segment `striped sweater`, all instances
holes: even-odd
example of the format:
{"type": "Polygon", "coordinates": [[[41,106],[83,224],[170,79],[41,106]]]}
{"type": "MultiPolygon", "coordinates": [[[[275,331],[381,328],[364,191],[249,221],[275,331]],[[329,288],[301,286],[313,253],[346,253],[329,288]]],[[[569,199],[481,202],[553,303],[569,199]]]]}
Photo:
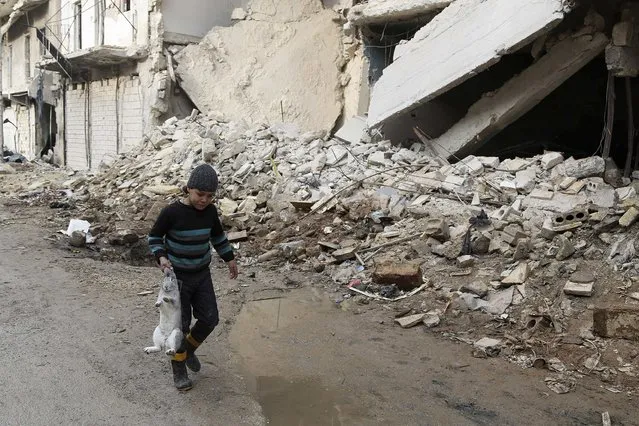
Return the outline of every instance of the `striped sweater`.
{"type": "Polygon", "coordinates": [[[161,212],[148,237],[148,242],[152,252],[158,261],[160,257],[167,257],[177,272],[198,272],[207,268],[211,261],[211,244],[226,263],[234,259],[234,253],[221,224],[216,208],[212,205],[200,211],[179,201],[164,208],[161,212]]]}

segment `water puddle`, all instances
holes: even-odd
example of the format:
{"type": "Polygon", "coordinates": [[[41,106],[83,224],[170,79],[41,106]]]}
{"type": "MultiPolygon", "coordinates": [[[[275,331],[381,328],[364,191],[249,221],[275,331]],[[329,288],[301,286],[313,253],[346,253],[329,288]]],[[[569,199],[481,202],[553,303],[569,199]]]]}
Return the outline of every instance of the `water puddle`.
{"type": "Polygon", "coordinates": [[[322,340],[329,332],[324,325],[326,317],[336,314],[336,309],[328,298],[311,291],[301,291],[283,297],[247,302],[242,309],[232,330],[230,338],[232,346],[242,359],[242,369],[250,392],[261,405],[269,424],[287,426],[309,426],[370,424],[371,420],[364,409],[356,404],[356,399],[340,386],[340,380],[326,365],[340,361],[330,359],[331,353],[322,340]]]}

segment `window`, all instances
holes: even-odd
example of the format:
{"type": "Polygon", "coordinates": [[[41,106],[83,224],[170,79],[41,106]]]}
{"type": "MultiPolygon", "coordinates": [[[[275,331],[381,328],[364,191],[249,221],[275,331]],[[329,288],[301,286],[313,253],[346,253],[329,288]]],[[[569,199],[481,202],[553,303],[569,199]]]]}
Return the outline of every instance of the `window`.
{"type": "Polygon", "coordinates": [[[131,0],[122,0],[121,3],[121,8],[122,12],[125,12],[130,11],[131,7],[131,0]]]}
{"type": "Polygon", "coordinates": [[[31,77],[31,36],[29,35],[25,35],[24,42],[25,67],[25,76],[27,79],[31,77]]]}
{"type": "Polygon", "coordinates": [[[75,46],[75,50],[79,50],[82,49],[82,7],[81,2],[77,2],[74,6],[74,24],[75,46]]]}

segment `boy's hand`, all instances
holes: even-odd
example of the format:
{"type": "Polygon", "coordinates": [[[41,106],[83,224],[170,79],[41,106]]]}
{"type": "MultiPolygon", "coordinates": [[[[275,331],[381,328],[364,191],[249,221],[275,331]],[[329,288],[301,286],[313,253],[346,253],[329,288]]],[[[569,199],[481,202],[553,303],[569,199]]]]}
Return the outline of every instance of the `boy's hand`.
{"type": "Polygon", "coordinates": [[[228,262],[227,263],[230,278],[234,280],[238,277],[239,272],[238,271],[238,266],[236,260],[232,260],[228,262]]]}
{"type": "Polygon", "coordinates": [[[159,262],[159,266],[163,273],[164,272],[167,270],[165,269],[171,269],[173,268],[171,262],[165,257],[160,257],[159,262]]]}

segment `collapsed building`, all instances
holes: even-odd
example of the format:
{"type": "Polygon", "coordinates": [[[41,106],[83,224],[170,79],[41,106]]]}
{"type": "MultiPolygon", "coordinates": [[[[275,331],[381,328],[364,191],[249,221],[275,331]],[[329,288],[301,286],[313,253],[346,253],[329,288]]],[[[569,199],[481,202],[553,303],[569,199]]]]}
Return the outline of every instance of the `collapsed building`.
{"type": "Polygon", "coordinates": [[[171,71],[171,46],[181,46],[198,41],[214,25],[230,25],[232,9],[243,4],[242,0],[211,3],[199,0],[183,1],[139,1],[133,0],[103,1],[22,1],[5,2],[1,9],[4,71],[2,81],[5,109],[3,146],[7,150],[20,153],[29,159],[43,156],[55,163],[79,170],[96,168],[103,163],[108,163],[140,142],[147,131],[170,115],[185,115],[191,112],[192,106],[186,98],[174,95],[175,78],[171,71]]]}
{"type": "Polygon", "coordinates": [[[551,149],[578,158],[598,154],[615,161],[628,177],[637,164],[633,103],[639,58],[636,24],[639,9],[636,2],[589,0],[508,1],[504,0],[368,0],[309,0],[274,3],[266,0],[200,1],[98,1],[93,3],[25,0],[5,3],[0,12],[4,20],[3,90],[5,97],[4,147],[32,158],[46,154],[55,162],[76,169],[95,169],[142,142],[154,126],[171,117],[184,118],[195,108],[206,114],[221,111],[232,120],[255,124],[292,123],[302,131],[320,130],[348,141],[360,140],[366,130],[374,138],[408,146],[417,141],[433,155],[455,162],[470,154],[529,157],[551,149]]]}

